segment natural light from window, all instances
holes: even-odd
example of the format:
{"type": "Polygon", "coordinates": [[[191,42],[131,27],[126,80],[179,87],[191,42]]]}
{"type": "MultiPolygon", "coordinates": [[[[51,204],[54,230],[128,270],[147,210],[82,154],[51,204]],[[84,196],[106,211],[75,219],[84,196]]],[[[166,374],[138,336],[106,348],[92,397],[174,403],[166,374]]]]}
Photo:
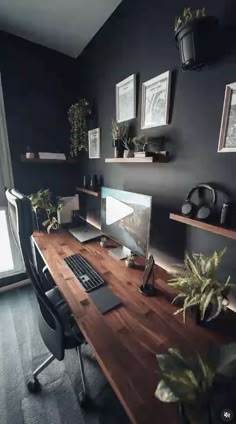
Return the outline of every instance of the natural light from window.
{"type": "Polygon", "coordinates": [[[9,235],[5,210],[0,210],[0,273],[1,273],[12,270],[14,267],[13,260],[10,243],[9,235]]]}

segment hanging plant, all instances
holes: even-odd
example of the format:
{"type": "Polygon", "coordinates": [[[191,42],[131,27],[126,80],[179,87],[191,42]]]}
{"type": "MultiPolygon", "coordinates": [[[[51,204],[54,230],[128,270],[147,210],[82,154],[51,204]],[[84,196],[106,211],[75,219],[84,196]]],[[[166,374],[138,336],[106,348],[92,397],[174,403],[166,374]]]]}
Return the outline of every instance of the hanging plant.
{"type": "Polygon", "coordinates": [[[82,99],[77,102],[71,106],[68,111],[68,116],[69,122],[71,126],[71,131],[70,140],[71,144],[70,149],[70,153],[72,157],[78,157],[80,152],[84,150],[84,151],[88,151],[88,135],[87,120],[89,115],[91,115],[91,108],[88,101],[86,99],[82,99]]]}

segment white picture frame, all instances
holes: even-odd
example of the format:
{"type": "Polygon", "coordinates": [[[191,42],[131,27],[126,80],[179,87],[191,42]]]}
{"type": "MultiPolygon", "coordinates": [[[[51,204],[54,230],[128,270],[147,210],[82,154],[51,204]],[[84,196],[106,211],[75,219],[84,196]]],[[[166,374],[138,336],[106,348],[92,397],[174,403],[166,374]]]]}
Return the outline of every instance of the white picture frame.
{"type": "Polygon", "coordinates": [[[218,148],[218,153],[236,152],[236,83],[226,85],[225,92],[223,108],[221,124],[219,139],[218,148]]]}
{"type": "Polygon", "coordinates": [[[119,123],[131,120],[136,118],[136,76],[137,75],[133,74],[128,77],[120,82],[116,84],[116,121],[119,123]]]}
{"type": "Polygon", "coordinates": [[[147,81],[142,84],[142,97],[141,120],[141,129],[151,128],[169,124],[169,111],[170,95],[171,77],[171,73],[172,72],[168,71],[163,73],[158,76],[147,81]]]}
{"type": "Polygon", "coordinates": [[[100,128],[96,128],[89,131],[88,132],[88,141],[89,159],[99,159],[100,157],[101,151],[100,146],[101,132],[100,128]]]}

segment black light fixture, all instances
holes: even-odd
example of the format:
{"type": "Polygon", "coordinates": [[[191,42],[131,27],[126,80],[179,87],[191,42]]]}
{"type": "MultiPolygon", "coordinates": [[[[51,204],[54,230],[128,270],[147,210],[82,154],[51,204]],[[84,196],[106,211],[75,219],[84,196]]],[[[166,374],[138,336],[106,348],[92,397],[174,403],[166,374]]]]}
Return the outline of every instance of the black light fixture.
{"type": "Polygon", "coordinates": [[[205,65],[215,60],[219,54],[219,45],[218,41],[219,37],[219,26],[217,18],[212,16],[206,16],[205,9],[200,9],[194,10],[190,8],[185,8],[182,17],[176,18],[175,29],[175,38],[179,48],[180,53],[181,65],[183,70],[194,70],[202,68],[205,65]]]}

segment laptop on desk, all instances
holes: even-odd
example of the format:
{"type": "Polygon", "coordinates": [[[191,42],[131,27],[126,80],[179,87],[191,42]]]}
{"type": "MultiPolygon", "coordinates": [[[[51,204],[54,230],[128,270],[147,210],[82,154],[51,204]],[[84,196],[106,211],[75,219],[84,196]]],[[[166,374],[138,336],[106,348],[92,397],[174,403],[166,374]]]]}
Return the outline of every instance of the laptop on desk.
{"type": "Polygon", "coordinates": [[[97,228],[93,226],[85,221],[81,224],[81,225],[75,228],[70,228],[69,231],[79,242],[84,243],[99,237],[102,236],[102,232],[97,228]]]}

